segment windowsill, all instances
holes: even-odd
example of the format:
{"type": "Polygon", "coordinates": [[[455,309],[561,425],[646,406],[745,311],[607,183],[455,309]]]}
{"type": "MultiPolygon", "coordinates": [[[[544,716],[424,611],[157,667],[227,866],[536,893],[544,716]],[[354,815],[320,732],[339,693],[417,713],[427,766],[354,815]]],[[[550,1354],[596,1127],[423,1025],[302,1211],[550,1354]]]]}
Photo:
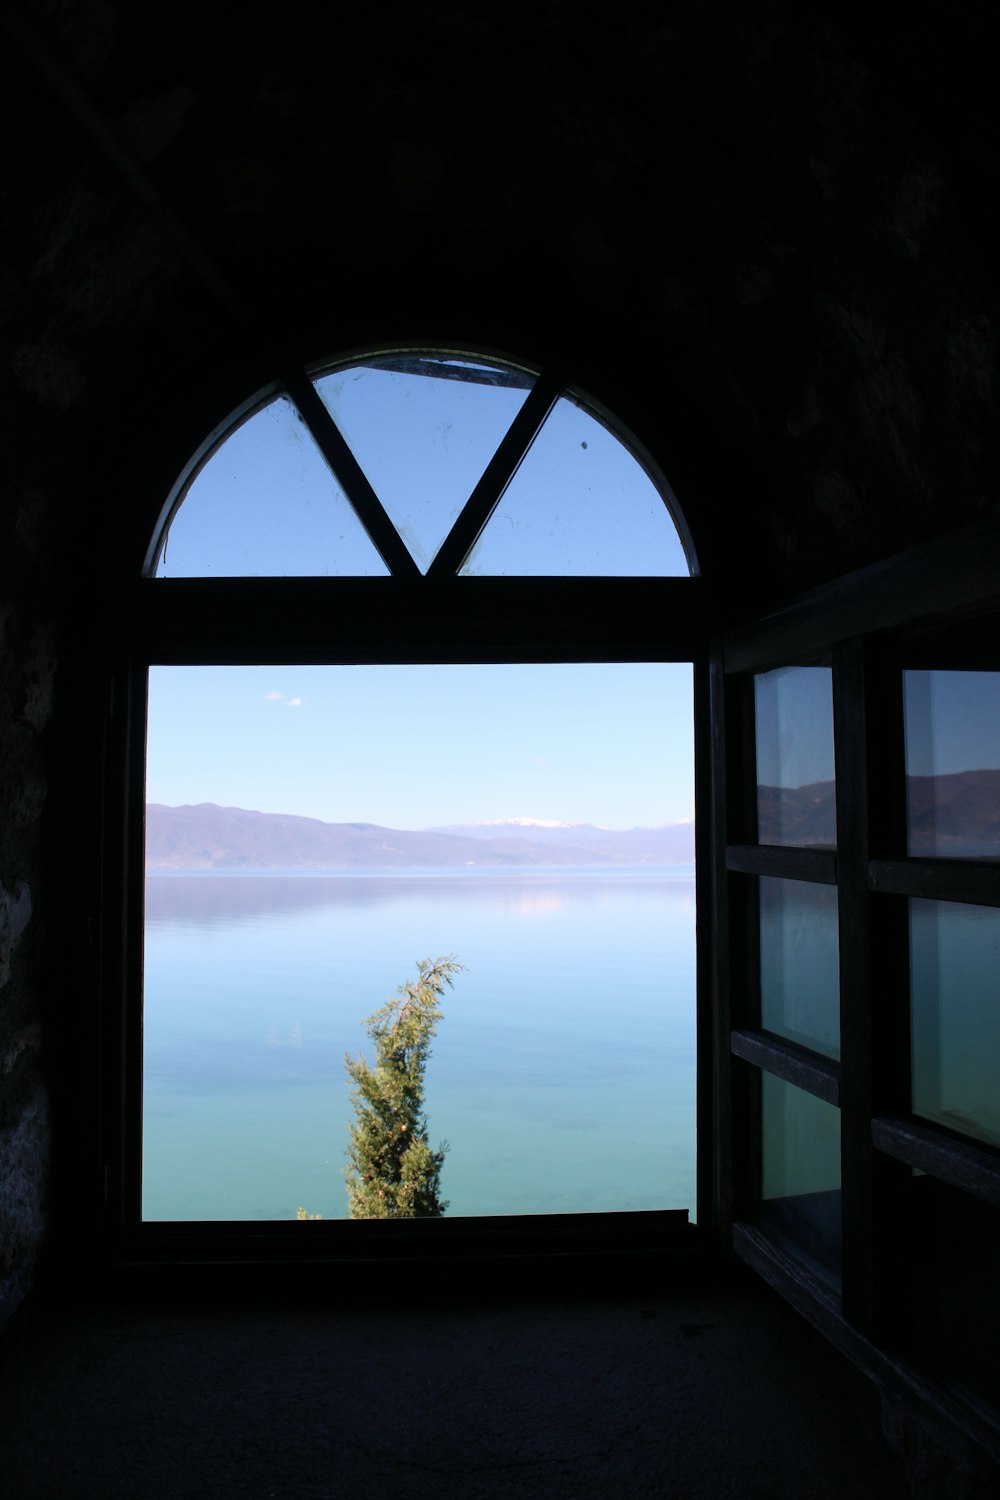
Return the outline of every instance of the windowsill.
{"type": "Polygon", "coordinates": [[[265,1245],[269,1257],[291,1260],[333,1259],[402,1254],[408,1256],[545,1253],[563,1254],[582,1250],[592,1254],[627,1246],[636,1250],[670,1248],[694,1233],[687,1208],[658,1211],[514,1215],[393,1220],[245,1221],[148,1221],[123,1235],[122,1243],[130,1248],[120,1259],[124,1261],[179,1260],[193,1250],[199,1260],[239,1260],[257,1257],[265,1245]]]}
{"type": "Polygon", "coordinates": [[[147,1224],[110,1245],[102,1263],[88,1270],[112,1293],[215,1302],[272,1291],[306,1299],[341,1300],[350,1305],[369,1298],[434,1296],[445,1305],[468,1298],[605,1297],[628,1289],[638,1295],[680,1294],[719,1286],[736,1264],[719,1250],[716,1236],[689,1223],[687,1209],[645,1213],[579,1214],[438,1220],[147,1224]]]}

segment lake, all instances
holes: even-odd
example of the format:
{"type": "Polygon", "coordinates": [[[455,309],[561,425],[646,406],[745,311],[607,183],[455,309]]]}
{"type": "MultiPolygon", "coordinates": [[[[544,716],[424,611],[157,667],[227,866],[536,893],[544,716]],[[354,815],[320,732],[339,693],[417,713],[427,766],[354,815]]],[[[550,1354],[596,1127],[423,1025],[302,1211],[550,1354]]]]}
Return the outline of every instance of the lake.
{"type": "Polygon", "coordinates": [[[384,874],[148,875],[146,887],[144,1058],[143,1217],[148,1220],[291,1220],[299,1204],[327,1218],[345,1217],[344,1155],[351,1112],[343,1054],[371,1049],[360,1022],[416,972],[417,959],[454,953],[467,968],[447,995],[427,1071],[426,1100],[431,1145],[450,1142],[441,1180],[450,1215],[695,1208],[695,906],[692,868],[384,874]]]}

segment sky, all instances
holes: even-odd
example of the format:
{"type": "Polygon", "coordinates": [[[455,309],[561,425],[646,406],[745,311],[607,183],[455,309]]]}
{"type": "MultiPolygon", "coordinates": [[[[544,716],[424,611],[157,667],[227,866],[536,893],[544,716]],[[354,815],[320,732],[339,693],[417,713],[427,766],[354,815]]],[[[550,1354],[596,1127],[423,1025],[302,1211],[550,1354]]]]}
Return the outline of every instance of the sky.
{"type": "MultiPolygon", "coordinates": [[[[691,670],[687,665],[575,665],[570,666],[153,668],[150,675],[147,799],[174,805],[203,801],[337,821],[368,821],[404,828],[521,817],[622,827],[652,826],[693,817],[691,670]]],[[[291,402],[279,397],[240,425],[202,467],[171,525],[160,577],[384,575],[386,570],[291,402]]],[[[617,438],[577,403],[560,398],[510,484],[469,560],[468,570],[485,574],[686,575],[687,567],[675,527],[648,475],[617,438]]],[[[359,366],[322,376],[316,387],[422,571],[426,569],[526,397],[525,389],[359,366]]]]}
{"type": "Polygon", "coordinates": [[[759,785],[777,787],[797,787],[835,780],[832,674],[830,667],[796,667],[775,670],[755,676],[755,702],[757,777],[759,785]]]}
{"type": "Polygon", "coordinates": [[[693,818],[693,727],[691,667],[686,664],[572,664],[568,665],[151,667],[147,741],[147,800],[175,805],[200,802],[412,829],[511,818],[595,823],[614,828],[661,825],[693,818]]]}
{"type": "Polygon", "coordinates": [[[903,675],[907,774],[912,775],[944,775],[963,771],[1000,768],[1000,674],[984,671],[906,670],[903,675]]]}

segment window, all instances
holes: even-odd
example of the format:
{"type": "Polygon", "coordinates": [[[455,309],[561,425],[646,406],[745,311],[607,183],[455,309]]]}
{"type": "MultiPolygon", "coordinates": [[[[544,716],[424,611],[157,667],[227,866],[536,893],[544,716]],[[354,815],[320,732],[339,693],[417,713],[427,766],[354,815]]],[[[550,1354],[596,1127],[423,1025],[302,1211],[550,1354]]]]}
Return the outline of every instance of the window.
{"type": "MultiPolygon", "coordinates": [[[[719,1156],[720,1216],[730,1212],[736,1250],[835,1336],[872,1340],[855,1345],[875,1375],[890,1369],[878,1350],[903,1351],[973,1409],[996,1420],[997,1383],[989,1355],[999,1328],[994,1268],[1000,1188],[1000,1116],[998,1112],[1000,905],[1000,700],[993,634],[982,619],[925,622],[907,617],[926,595],[917,559],[901,559],[892,575],[893,601],[864,575],[731,636],[724,649],[714,705],[716,742],[728,743],[726,765],[716,765],[717,802],[727,815],[717,831],[720,889],[719,1016],[730,1043],[719,1065],[719,1095],[734,1124],[719,1156]]],[[[951,581],[959,599],[968,574],[957,569],[951,581]]]]}
{"type": "Polygon", "coordinates": [[[726,850],[740,930],[736,933],[739,970],[733,985],[733,1053],[742,1060],[737,1090],[753,1144],[741,1178],[742,1218],[752,1222],[824,1280],[839,1283],[841,1271],[841,1160],[839,1132],[840,964],[835,856],[837,795],[831,666],[823,662],[807,662],[758,672],[743,686],[747,720],[741,729],[751,750],[740,810],[748,842],[726,850]]]}
{"type": "MultiPolygon", "coordinates": [[[[333,695],[354,755],[375,765],[391,730],[385,699],[406,697],[399,735],[425,737],[445,767],[451,722],[464,711],[481,722],[482,779],[496,781],[487,706],[492,683],[499,719],[560,720],[565,741],[587,742],[597,779],[622,799],[640,783],[650,751],[668,763],[674,697],[684,704],[689,809],[663,802],[649,812],[653,828],[615,845],[606,829],[580,829],[559,847],[564,889],[540,861],[528,892],[536,913],[569,909],[568,935],[591,954],[561,1004],[576,1050],[538,1020],[536,1072],[576,1079],[557,1110],[554,1090],[546,1106],[581,1163],[590,1154],[604,1196],[581,1192],[584,1171],[558,1191],[558,1167],[518,1199],[517,1179],[531,1150],[523,1123],[541,1100],[510,1094],[532,1069],[508,1067],[505,1087],[523,1140],[519,1158],[505,1167],[495,1146],[479,1179],[510,1177],[512,1192],[485,1194],[443,1184],[462,1214],[639,1210],[695,1208],[693,878],[690,664],[704,661],[690,543],[665,481],[652,459],[591,400],[543,372],[465,351],[389,350],[354,358],[260,393],[216,432],[180,478],[149,548],[138,610],[138,647],[131,677],[132,751],[128,864],[132,909],[139,911],[143,864],[141,760],[148,701],[150,766],[182,761],[170,734],[203,735],[207,749],[243,769],[252,735],[221,701],[238,677],[288,728],[308,722],[305,679],[333,695]],[[647,925],[652,901],[685,942],[684,1024],[657,1022],[646,1038],[632,1034],[663,999],[649,983],[665,961],[608,944],[601,923],[647,925]],[[650,1071],[673,1067],[687,1057],[686,1091],[649,1089],[650,1071]],[[166,706],[186,691],[195,710],[166,731],[166,706]],[[425,714],[414,721],[414,706],[429,680],[441,691],[425,714]],[[377,710],[364,717],[355,686],[363,684],[377,710]],[[580,876],[599,857],[603,876],[580,876]]],[[[153,876],[144,949],[133,932],[126,1013],[127,1079],[118,1229],[137,1246],[189,1221],[271,1219],[279,1215],[261,1186],[264,1158],[280,1173],[282,1125],[271,1120],[244,1161],[242,1186],[219,1160],[207,1174],[192,1142],[234,1136],[230,1165],[241,1152],[234,1118],[201,1083],[221,1058],[234,1088],[240,1052],[219,1019],[242,1004],[233,993],[207,1007],[195,992],[218,954],[212,938],[238,928],[249,960],[264,927],[281,923],[293,969],[311,942],[303,922],[308,911],[342,932],[367,921],[330,897],[329,872],[303,865],[281,893],[257,879],[250,903],[272,900],[253,938],[236,907],[248,884],[217,878],[252,837],[278,837],[275,825],[238,833],[203,808],[179,818],[151,807],[145,827],[152,865],[201,870],[198,911],[179,876],[153,876]],[[183,989],[185,965],[191,981],[185,1006],[171,1007],[162,980],[183,989]],[[144,1039],[137,1005],[145,977],[149,995],[144,1039]],[[146,1093],[146,1190],[142,1189],[143,1079],[146,1093]]],[[[404,912],[389,849],[357,877],[416,951],[391,955],[390,974],[352,987],[341,1008],[356,1022],[407,977],[425,948],[414,922],[434,882],[456,882],[453,867],[429,865],[404,912]]],[[[335,1214],[344,1123],[329,1108],[346,1096],[341,1033],[330,1041],[305,1114],[319,1142],[312,1176],[292,1195],[312,1210],[335,1214]]],[[[521,1038],[500,1028],[478,1042],[446,1020],[438,1040],[442,1078],[461,1079],[461,1049],[477,1047],[499,1070],[505,1046],[527,1063],[521,1038]]],[[[308,1022],[284,1010],[254,1040],[293,1075],[300,1067],[308,1022]]],[[[505,859],[535,859],[525,845],[554,837],[543,805],[507,836],[505,859]]],[[[431,1135],[448,1135],[460,1183],[454,1125],[458,1086],[431,1111],[431,1135]]],[[[432,826],[488,849],[483,828],[448,829],[460,816],[443,812],[432,826]]],[[[500,1105],[481,1110],[484,1134],[503,1132],[500,1105]]],[[[329,821],[380,823],[385,814],[365,808],[329,821]]],[[[384,779],[400,785],[408,763],[400,748],[384,779]]],[[[523,947],[537,995],[543,954],[523,947]]],[[[379,843],[417,832],[400,816],[379,843]]],[[[522,816],[518,805],[483,808],[488,818],[522,816]]],[[[472,1010],[458,985],[451,1012],[472,1010]]],[[[276,774],[303,764],[290,754],[276,774]]],[[[483,898],[484,879],[465,888],[483,898]]]]}
{"type": "Polygon", "coordinates": [[[143,1057],[143,1219],[292,1219],[299,1204],[330,1219],[347,1216],[343,1157],[351,1115],[343,1057],[368,1047],[360,1021],[415,972],[416,959],[454,953],[464,965],[435,1040],[425,1090],[433,1141],[450,1141],[441,1187],[452,1215],[694,1208],[695,990],[690,667],[656,662],[440,666],[151,666],[149,677],[143,1057]]]}
{"type": "Polygon", "coordinates": [[[147,557],[147,571],[161,578],[276,576],[522,576],[687,577],[692,569],[668,487],[581,397],[521,368],[451,355],[408,353],[371,357],[318,374],[291,393],[265,392],[183,474],[147,557]]]}

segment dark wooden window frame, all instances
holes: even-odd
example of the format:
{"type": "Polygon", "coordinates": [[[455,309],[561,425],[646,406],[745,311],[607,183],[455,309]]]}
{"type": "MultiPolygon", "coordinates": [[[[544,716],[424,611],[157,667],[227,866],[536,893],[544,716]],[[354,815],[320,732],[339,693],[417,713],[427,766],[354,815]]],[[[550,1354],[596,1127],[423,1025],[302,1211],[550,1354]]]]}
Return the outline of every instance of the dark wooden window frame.
{"type": "MultiPolygon", "coordinates": [[[[610,415],[555,374],[542,372],[426,576],[420,575],[318,396],[307,371],[293,371],[249,400],[205,439],[161,511],[140,578],[122,601],[115,634],[131,647],[112,662],[112,724],[107,759],[103,983],[102,1102],[99,1128],[104,1240],[109,1256],[120,1265],[208,1263],[252,1264],[256,1259],[328,1260],[461,1254],[502,1257],[544,1254],[689,1251],[697,1236],[683,1211],[367,1224],[339,1221],[300,1224],[144,1223],[141,1218],[142,926],[144,863],[144,771],[147,677],[151,664],[444,664],[686,661],[693,664],[697,800],[703,805],[707,742],[707,602],[701,578],[455,577],[536,432],[561,393],[580,400],[614,430],[610,415]],[[164,579],[153,577],[163,536],[193,474],[238,422],[283,391],[291,396],[391,573],[379,578],[242,578],[164,579]]],[[[711,1030],[706,974],[707,926],[699,926],[698,1055],[702,1059],[711,1030]]],[[[698,908],[707,910],[707,819],[696,825],[698,908]]],[[[710,1175],[700,1168],[697,1211],[699,1224],[708,1222],[712,1200],[710,1175]]],[[[699,1133],[710,1131],[713,1112],[702,1088],[698,1092],[699,1133]]],[[[670,504],[686,552],[694,555],[684,520],[670,504]]],[[[471,350],[449,349],[456,358],[484,357],[471,350]]]]}
{"type": "MultiPolygon", "coordinates": [[[[1000,1206],[1000,1151],[914,1116],[911,1111],[907,902],[913,897],[1000,906],[1000,862],[908,857],[902,724],[902,672],[906,667],[1000,668],[996,629],[1000,619],[1000,528],[990,525],[969,530],[823,588],[714,642],[711,661],[713,774],[715,967],[716,1211],[735,1251],[873,1373],[904,1379],[941,1409],[953,1396],[926,1384],[923,1373],[898,1355],[914,1342],[907,1288],[907,1193],[914,1169],[994,1206],[1000,1206]],[[755,673],[814,659],[827,652],[833,668],[838,824],[837,851],[777,848],[756,843],[752,681],[755,673]],[[788,1247],[773,1240],[752,1222],[759,1163],[759,1080],[763,1069],[836,1106],[841,1110],[843,1266],[839,1293],[788,1247]],[[841,1059],[839,1065],[761,1029],[754,996],[758,959],[753,951],[754,891],[760,875],[837,885],[841,966],[841,1059]]],[[[978,1432],[994,1448],[1000,1438],[1000,1412],[978,1432]]]]}

